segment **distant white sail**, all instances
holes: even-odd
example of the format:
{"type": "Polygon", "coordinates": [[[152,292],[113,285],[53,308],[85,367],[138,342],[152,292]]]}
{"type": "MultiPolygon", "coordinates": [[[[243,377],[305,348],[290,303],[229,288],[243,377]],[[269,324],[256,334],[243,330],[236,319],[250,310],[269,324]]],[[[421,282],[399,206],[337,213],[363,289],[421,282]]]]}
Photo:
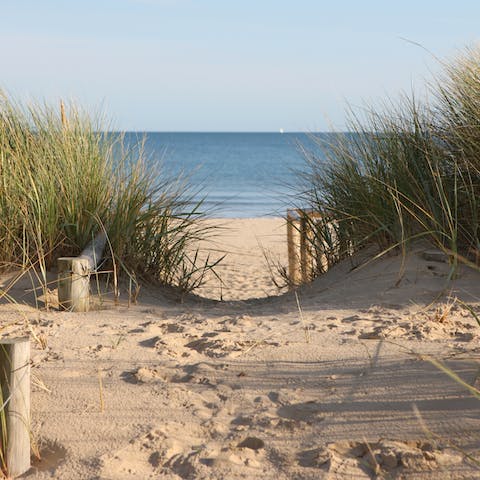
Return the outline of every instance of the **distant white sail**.
{"type": "Polygon", "coordinates": [[[284,129],[282,128],[279,129],[280,134],[283,134],[284,133],[284,129]]]}

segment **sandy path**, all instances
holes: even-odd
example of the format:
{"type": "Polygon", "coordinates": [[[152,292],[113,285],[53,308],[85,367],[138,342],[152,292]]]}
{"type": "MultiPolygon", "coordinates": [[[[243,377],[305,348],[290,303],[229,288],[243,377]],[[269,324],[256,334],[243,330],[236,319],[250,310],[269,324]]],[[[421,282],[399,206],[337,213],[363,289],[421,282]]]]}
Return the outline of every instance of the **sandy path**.
{"type": "MultiPolygon", "coordinates": [[[[37,335],[47,342],[46,350],[35,344],[32,406],[35,438],[40,440],[43,458],[26,478],[97,479],[217,479],[234,478],[297,479],[375,478],[375,470],[386,478],[479,478],[479,470],[451,445],[473,452],[479,448],[480,420],[478,400],[419,355],[436,355],[466,382],[476,386],[480,348],[475,321],[453,297],[462,297],[479,311],[480,279],[476,272],[461,272],[455,284],[444,290],[449,265],[424,261],[419,250],[407,260],[405,274],[397,287],[400,258],[391,257],[352,271],[352,263],[340,265],[313,284],[298,290],[304,316],[300,317],[293,294],[254,300],[209,301],[188,300],[179,305],[157,290],[143,291],[140,304],[127,309],[126,305],[84,314],[37,312],[26,306],[22,316],[8,305],[0,306],[0,318],[18,322],[7,330],[11,334],[23,331],[26,318],[37,335]],[[436,296],[438,303],[429,305],[436,296]]],[[[234,297],[250,287],[260,297],[268,285],[251,286],[246,271],[233,261],[224,270],[236,284],[223,294],[234,297]],[[236,286],[248,282],[243,289],[236,286]]],[[[268,238],[272,223],[239,220],[237,232],[226,238],[224,244],[254,246],[249,222],[264,224],[255,230],[268,238]],[[241,238],[248,231],[251,240],[241,238]]],[[[267,278],[259,256],[250,255],[245,265],[256,266],[252,276],[267,278]]],[[[280,253],[280,242],[266,245],[280,253]]],[[[245,258],[238,249],[236,260],[243,263],[245,258]]]]}
{"type": "Polygon", "coordinates": [[[225,219],[209,220],[209,224],[218,228],[218,234],[209,241],[201,243],[200,248],[212,253],[212,257],[227,255],[216,270],[221,280],[211,275],[205,285],[196,292],[200,295],[219,300],[240,300],[277,295],[285,290],[277,288],[272,280],[272,276],[281,281],[276,270],[270,271],[268,266],[267,259],[271,262],[272,267],[279,263],[285,265],[287,261],[286,230],[285,222],[278,218],[264,218],[260,219],[225,219]]]}

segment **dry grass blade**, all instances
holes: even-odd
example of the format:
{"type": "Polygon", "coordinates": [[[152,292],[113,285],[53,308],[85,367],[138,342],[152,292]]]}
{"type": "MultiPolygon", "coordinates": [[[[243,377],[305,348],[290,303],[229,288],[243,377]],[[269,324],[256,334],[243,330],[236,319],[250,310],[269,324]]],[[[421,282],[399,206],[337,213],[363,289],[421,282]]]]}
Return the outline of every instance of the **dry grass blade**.
{"type": "Polygon", "coordinates": [[[458,303],[468,311],[472,316],[475,320],[477,323],[479,327],[480,325],[480,318],[471,306],[466,303],[462,301],[457,299],[458,303]]]}
{"type": "MultiPolygon", "coordinates": [[[[436,440],[438,442],[446,442],[443,438],[433,432],[427,425],[418,407],[414,403],[413,410],[422,429],[428,437],[428,438],[436,440]]],[[[459,447],[450,441],[447,441],[448,446],[462,454],[464,458],[468,459],[471,462],[477,467],[480,467],[480,461],[475,457],[463,449],[459,447]]]]}
{"type": "Polygon", "coordinates": [[[302,310],[297,292],[296,290],[294,293],[301,323],[303,328],[305,337],[305,341],[306,343],[310,343],[311,338],[310,337],[310,331],[308,327],[305,322],[302,310]]]}
{"type": "Polygon", "coordinates": [[[421,359],[429,362],[437,368],[443,372],[460,385],[469,391],[475,397],[480,400],[480,390],[469,384],[462,379],[452,370],[439,361],[429,356],[421,355],[420,357],[421,359]]]}

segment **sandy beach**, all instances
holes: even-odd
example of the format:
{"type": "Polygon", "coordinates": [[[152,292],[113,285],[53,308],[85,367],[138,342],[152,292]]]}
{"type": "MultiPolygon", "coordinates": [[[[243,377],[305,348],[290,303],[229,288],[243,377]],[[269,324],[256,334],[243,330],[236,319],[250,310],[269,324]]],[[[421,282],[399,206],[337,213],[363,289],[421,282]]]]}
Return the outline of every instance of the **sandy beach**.
{"type": "MultiPolygon", "coordinates": [[[[361,258],[339,264],[322,277],[298,290],[300,313],[294,293],[280,290],[272,284],[263,251],[285,265],[287,257],[284,221],[272,219],[223,220],[224,230],[208,248],[228,255],[219,271],[223,284],[213,277],[197,294],[206,298],[185,298],[182,304],[161,290],[143,288],[137,305],[128,306],[124,297],[119,306],[106,304],[102,310],[78,313],[36,310],[32,304],[17,306],[5,303],[0,306],[4,337],[27,333],[32,339],[32,435],[41,455],[24,479],[228,479],[238,478],[291,479],[396,478],[435,479],[480,478],[480,468],[462,452],[474,455],[480,446],[480,401],[427,360],[430,355],[444,363],[469,385],[478,386],[479,354],[478,324],[460,300],[480,311],[480,273],[461,269],[454,283],[448,283],[449,264],[425,260],[422,253],[430,247],[421,244],[406,258],[402,277],[402,258],[394,255],[362,265],[361,258]]],[[[11,292],[21,300],[28,286],[19,282],[11,292]]]]}
{"type": "Polygon", "coordinates": [[[209,225],[215,228],[212,237],[199,245],[203,252],[203,259],[208,254],[213,259],[226,255],[216,270],[220,278],[210,274],[205,284],[194,293],[206,298],[227,301],[252,299],[279,295],[287,290],[283,287],[284,283],[277,269],[277,265],[287,265],[286,226],[285,222],[276,217],[270,218],[264,217],[259,219],[213,219],[207,221],[209,225]],[[276,286],[272,278],[278,283],[280,287],[276,286]]]}

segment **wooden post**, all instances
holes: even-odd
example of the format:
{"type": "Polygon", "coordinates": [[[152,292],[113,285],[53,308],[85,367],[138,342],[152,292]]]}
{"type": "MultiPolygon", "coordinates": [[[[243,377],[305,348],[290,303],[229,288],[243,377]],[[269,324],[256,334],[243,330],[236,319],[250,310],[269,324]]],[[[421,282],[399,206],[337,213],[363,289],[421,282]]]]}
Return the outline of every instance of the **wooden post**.
{"type": "Polygon", "coordinates": [[[76,257],[63,257],[58,259],[58,299],[60,307],[66,310],[78,312],[85,312],[89,310],[90,267],[90,262],[88,258],[76,257]]]}
{"type": "Polygon", "coordinates": [[[313,231],[312,226],[306,212],[301,212],[300,225],[300,259],[301,279],[302,283],[309,283],[313,278],[313,273],[314,269],[313,264],[314,260],[313,253],[313,231]]]}
{"type": "Polygon", "coordinates": [[[287,209],[287,230],[288,258],[289,266],[288,273],[291,287],[297,286],[303,283],[308,283],[313,279],[316,259],[314,254],[315,248],[315,235],[314,224],[317,219],[321,218],[320,214],[310,209],[306,210],[300,209],[287,209]]]}
{"type": "Polygon", "coordinates": [[[58,259],[58,299],[60,307],[66,310],[78,312],[85,312],[89,310],[90,283],[90,273],[95,270],[102,256],[106,241],[106,234],[101,231],[85,248],[79,257],[63,257],[58,259]]]}
{"type": "Polygon", "coordinates": [[[288,209],[287,212],[287,235],[288,257],[288,274],[290,285],[290,287],[294,287],[300,284],[300,279],[301,275],[298,251],[299,245],[299,237],[298,214],[297,210],[288,209]]]}
{"type": "Polygon", "coordinates": [[[30,469],[30,344],[28,338],[18,338],[14,339],[5,339],[0,342],[0,380],[4,407],[1,413],[5,415],[5,422],[0,422],[2,426],[1,436],[2,440],[6,437],[6,449],[4,448],[6,474],[8,478],[13,478],[21,475],[30,469]],[[5,425],[6,432],[2,430],[5,425]]]}

